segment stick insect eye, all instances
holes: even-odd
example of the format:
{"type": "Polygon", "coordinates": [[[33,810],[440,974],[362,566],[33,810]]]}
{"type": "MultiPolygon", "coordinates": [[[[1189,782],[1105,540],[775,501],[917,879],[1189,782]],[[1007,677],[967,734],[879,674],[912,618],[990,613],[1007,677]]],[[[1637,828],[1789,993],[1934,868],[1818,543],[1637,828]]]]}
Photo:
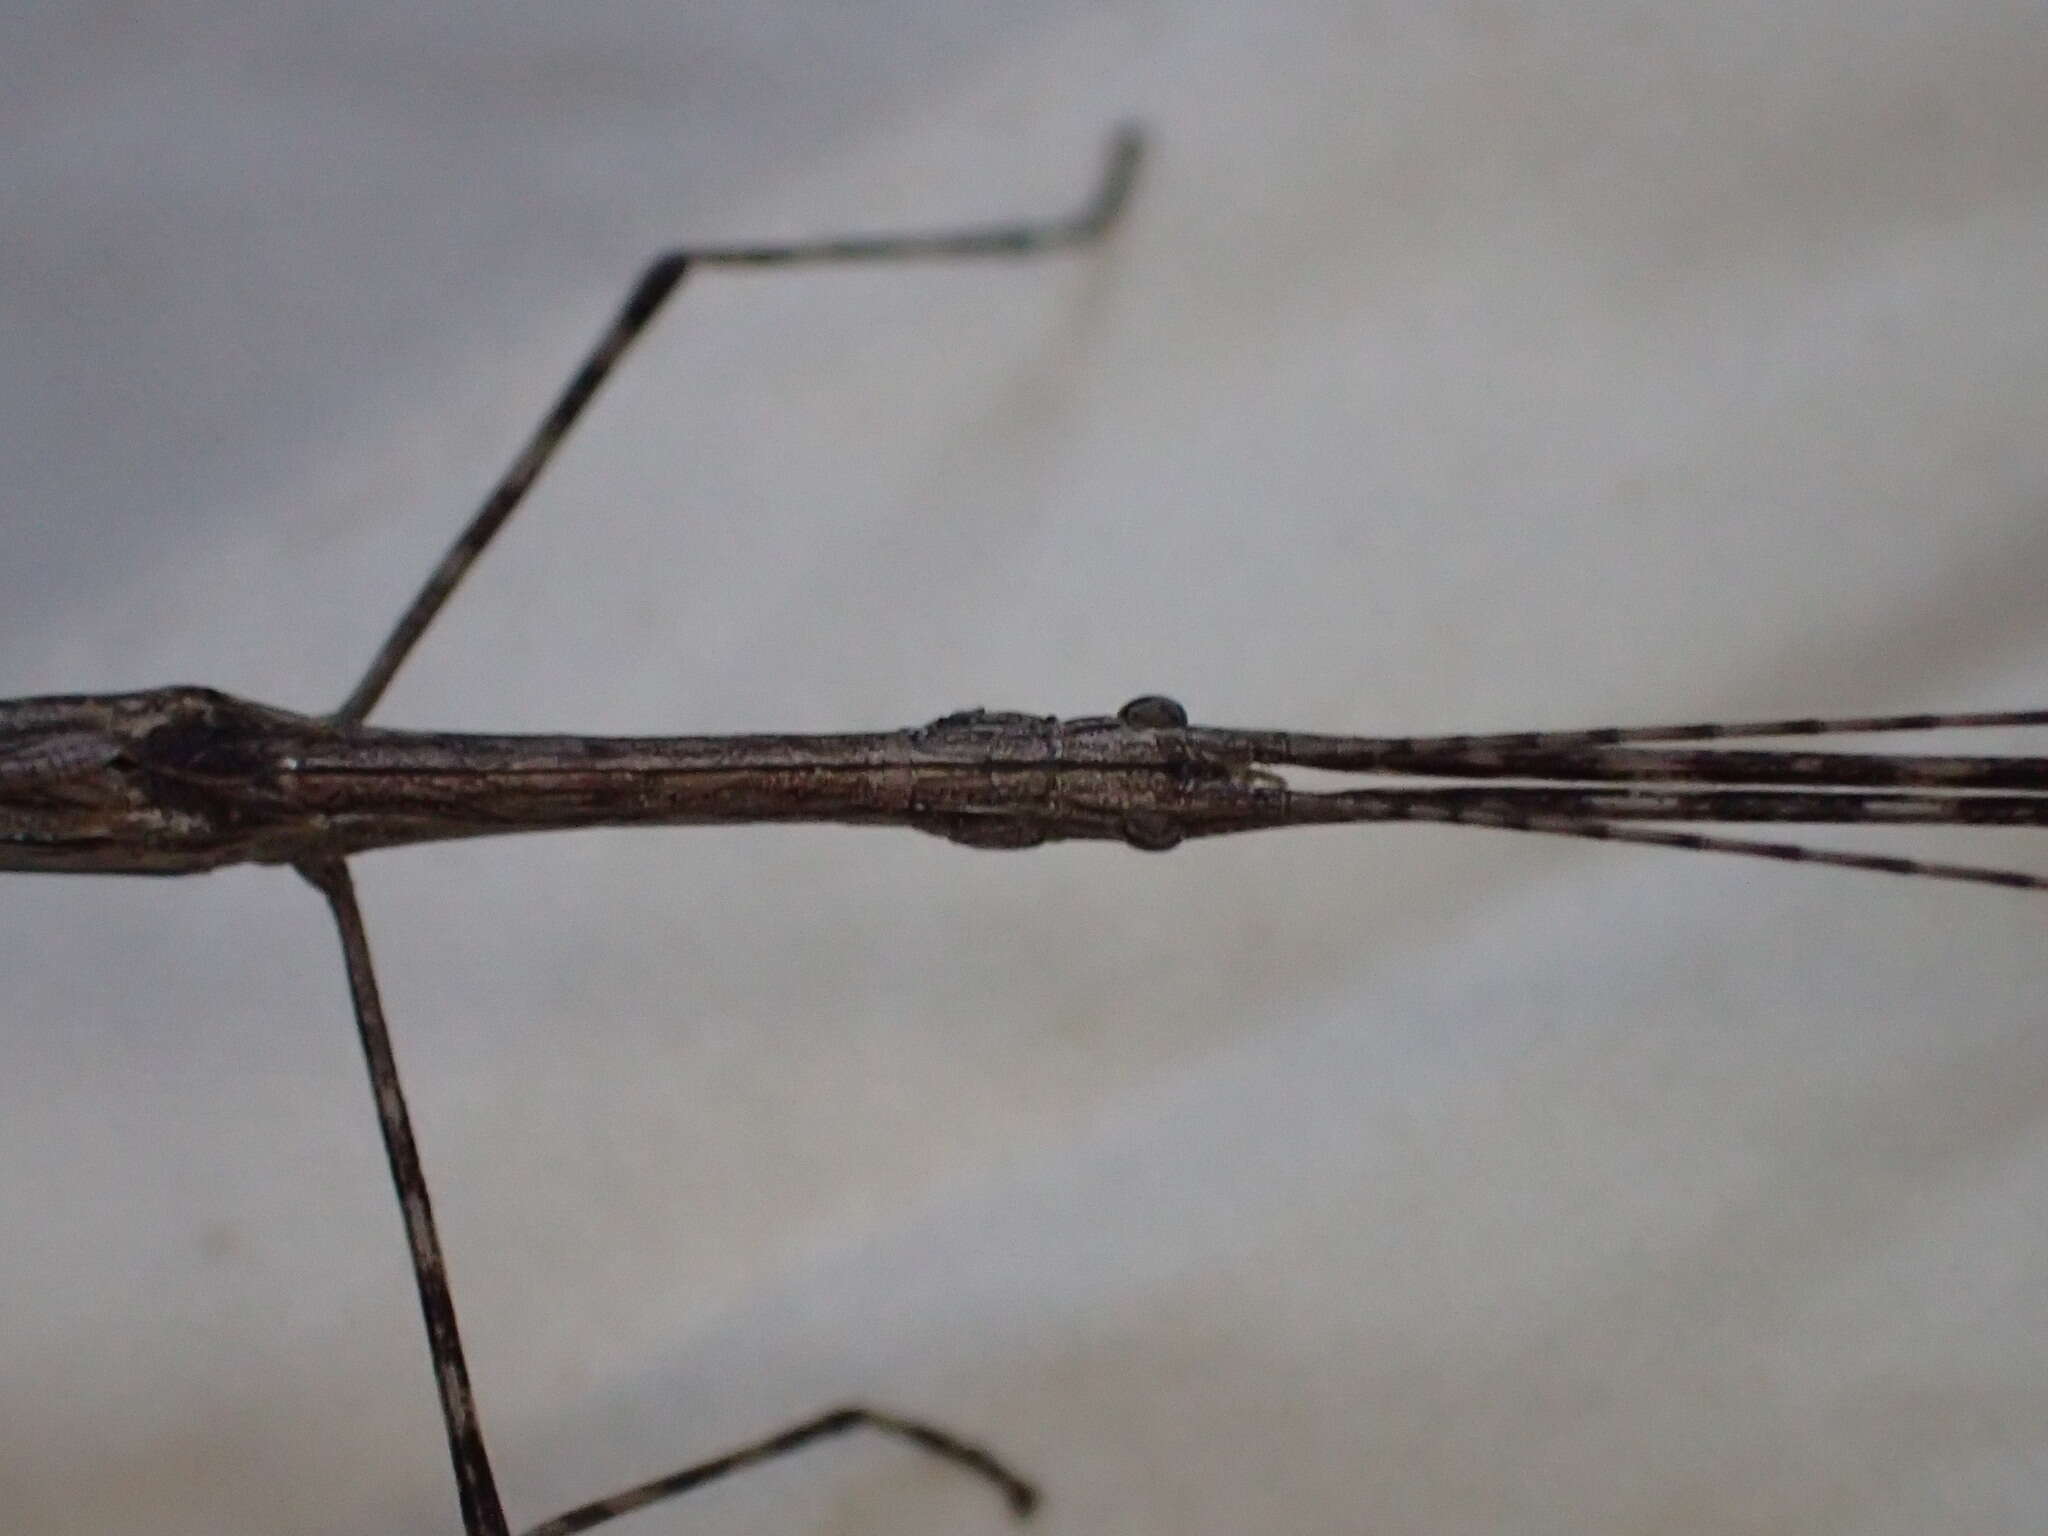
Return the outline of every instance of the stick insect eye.
{"type": "Polygon", "coordinates": [[[1128,846],[1141,851],[1164,852],[1173,849],[1183,840],[1184,832],[1169,818],[1156,812],[1137,811],[1126,816],[1123,825],[1124,839],[1128,846]]]}
{"type": "Polygon", "coordinates": [[[1118,711],[1118,718],[1125,726],[1138,729],[1183,729],[1190,723],[1186,710],[1177,700],[1161,695],[1146,695],[1132,699],[1118,711]]]}

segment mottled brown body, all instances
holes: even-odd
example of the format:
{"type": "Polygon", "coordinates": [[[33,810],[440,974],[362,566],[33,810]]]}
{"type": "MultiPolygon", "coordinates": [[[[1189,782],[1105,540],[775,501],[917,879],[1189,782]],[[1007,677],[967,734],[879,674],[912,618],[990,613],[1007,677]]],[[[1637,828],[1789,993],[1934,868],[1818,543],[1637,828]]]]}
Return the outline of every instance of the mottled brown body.
{"type": "Polygon", "coordinates": [[[281,711],[203,688],[175,687],[140,693],[0,701],[0,870],[180,874],[240,863],[301,864],[395,845],[506,833],[610,825],[799,821],[904,825],[977,846],[1015,848],[1058,838],[1106,838],[1150,847],[1284,813],[1284,785],[1249,768],[1245,751],[1200,741],[1141,699],[1121,716],[1068,720],[973,710],[914,729],[860,734],[650,738],[481,735],[380,730],[281,711]]]}
{"type": "Polygon", "coordinates": [[[981,848],[1020,849],[1059,839],[1110,840],[1157,852],[1191,838],[1296,825],[1417,819],[1566,832],[1612,821],[2048,823],[2048,759],[1796,752],[1648,750],[1533,737],[1367,738],[1190,726],[1174,700],[1142,696],[1114,716],[1066,719],[974,709],[905,730],[856,734],[669,737],[506,736],[385,730],[291,713],[197,687],[173,687],[136,694],[0,701],[0,870],[180,874],[245,862],[300,865],[408,843],[589,826],[805,822],[904,826],[981,848]],[[1290,788],[1284,767],[1380,774],[1376,787],[1309,793],[1290,788]],[[1387,776],[1480,781],[1418,788],[1386,784],[1387,776]]]}

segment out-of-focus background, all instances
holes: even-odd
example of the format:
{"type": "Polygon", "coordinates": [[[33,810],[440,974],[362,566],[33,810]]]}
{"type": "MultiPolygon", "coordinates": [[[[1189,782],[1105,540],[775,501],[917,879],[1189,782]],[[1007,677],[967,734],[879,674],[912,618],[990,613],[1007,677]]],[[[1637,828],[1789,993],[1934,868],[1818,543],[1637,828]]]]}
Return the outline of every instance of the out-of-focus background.
{"type": "MultiPolygon", "coordinates": [[[[1033,264],[698,278],[660,325],[394,689],[386,723],[627,732],[892,727],[973,705],[1091,714],[1163,690],[1210,723],[1415,732],[2041,704],[2048,693],[2048,18],[2036,4],[960,4],[251,7],[195,4],[16,8],[0,68],[0,695],[204,682],[291,707],[331,707],[648,255],[663,245],[1054,213],[1085,192],[1112,122],[1142,118],[1156,147],[1128,226],[1100,253],[1033,264]]],[[[852,1396],[931,1415],[989,1440],[1044,1479],[1046,1533],[2039,1531],[2048,1502],[2048,903],[1998,891],[1427,828],[1290,833],[1145,857],[1111,847],[984,855],[899,833],[754,829],[562,836],[371,856],[358,871],[508,1501],[522,1523],[852,1396]]],[[[0,1507],[22,1532],[456,1532],[430,1379],[326,917],[290,875],[244,870],[189,882],[0,879],[0,1507]]],[[[985,1491],[904,1452],[849,1443],[635,1520],[631,1531],[960,1533],[1004,1528],[985,1491]]],[[[1989,834],[1838,840],[2048,867],[2048,848],[1989,834]]]]}

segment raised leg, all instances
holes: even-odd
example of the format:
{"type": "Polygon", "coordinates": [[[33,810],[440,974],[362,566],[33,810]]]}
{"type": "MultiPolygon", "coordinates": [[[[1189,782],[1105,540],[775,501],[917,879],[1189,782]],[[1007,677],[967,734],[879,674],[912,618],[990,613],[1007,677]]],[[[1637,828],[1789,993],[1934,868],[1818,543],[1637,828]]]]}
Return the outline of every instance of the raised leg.
{"type": "Polygon", "coordinates": [[[720,1456],[581,1505],[529,1529],[522,1536],[573,1536],[617,1517],[679,1495],[726,1476],[790,1454],[818,1442],[864,1428],[898,1439],[987,1480],[1002,1492],[1014,1516],[1028,1517],[1037,1504],[1037,1490],[982,1448],[931,1425],[862,1406],[849,1406],[836,1409],[720,1456]]]}
{"type": "Polygon", "coordinates": [[[926,233],[885,234],[772,245],[684,248],[658,256],[635,282],[624,303],[482,505],[430,575],[379,650],[359,683],[332,717],[338,723],[357,723],[367,717],[408,655],[464,575],[519,505],[558,447],[625,354],[694,265],[763,266],[835,262],[1016,256],[1087,244],[1103,235],[1114,223],[1128,199],[1142,151],[1142,139],[1135,127],[1125,126],[1113,137],[1103,178],[1085,207],[1065,219],[926,233]]]}

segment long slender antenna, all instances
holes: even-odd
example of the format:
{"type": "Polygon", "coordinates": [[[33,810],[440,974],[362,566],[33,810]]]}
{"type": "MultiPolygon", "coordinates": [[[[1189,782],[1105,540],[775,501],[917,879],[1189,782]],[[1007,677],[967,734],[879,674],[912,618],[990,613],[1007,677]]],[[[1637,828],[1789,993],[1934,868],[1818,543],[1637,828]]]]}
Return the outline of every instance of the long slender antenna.
{"type": "Polygon", "coordinates": [[[1931,713],[1836,718],[1808,717],[1746,722],[1705,722],[1669,725],[1405,738],[1408,746],[1419,751],[1454,747],[1517,750],[1527,748],[1599,747],[1631,743],[1661,743],[1767,737],[1931,731],[1936,730],[2033,727],[2048,725],[2048,710],[2023,710],[1967,713],[1931,713]]]}
{"type": "Polygon", "coordinates": [[[1461,824],[1676,849],[1686,851],[1731,854],[1889,874],[1946,880],[2024,890],[2048,890],[2048,878],[2026,872],[1921,859],[1826,849],[1808,845],[1647,828],[1618,826],[1607,822],[1466,817],[1454,818],[1461,824]]]}
{"type": "Polygon", "coordinates": [[[644,270],[614,317],[472,519],[427,578],[350,695],[330,718],[339,725],[362,722],[384,694],[394,675],[474,562],[516,509],[600,388],[695,264],[760,267],[839,262],[1021,256],[1087,244],[1106,234],[1126,206],[1143,152],[1142,134],[1127,124],[1113,134],[1102,179],[1084,207],[1068,218],[926,233],[895,233],[779,244],[683,248],[660,255],[644,270]]]}

